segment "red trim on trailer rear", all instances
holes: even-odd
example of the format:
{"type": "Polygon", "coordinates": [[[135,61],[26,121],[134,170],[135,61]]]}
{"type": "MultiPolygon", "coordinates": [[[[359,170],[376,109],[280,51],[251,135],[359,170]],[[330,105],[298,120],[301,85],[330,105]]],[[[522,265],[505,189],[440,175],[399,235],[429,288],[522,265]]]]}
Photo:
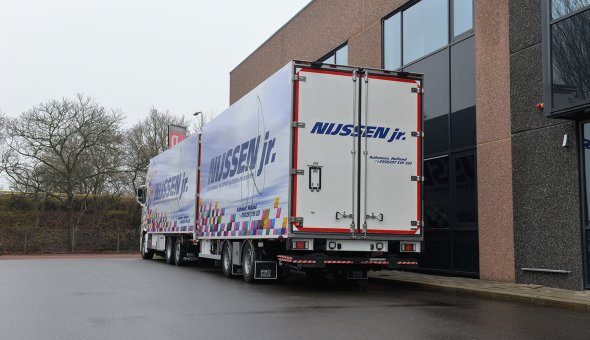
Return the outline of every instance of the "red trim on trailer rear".
{"type": "MultiPolygon", "coordinates": [[[[417,221],[421,221],[422,210],[421,203],[421,181],[417,181],[417,221]]],[[[417,98],[417,130],[419,133],[422,131],[421,120],[421,95],[422,94],[418,93],[417,98]]],[[[417,137],[417,144],[418,160],[420,161],[422,158],[422,137],[417,137]]],[[[418,162],[417,167],[417,175],[419,179],[422,174],[422,162],[418,162]]],[[[420,231],[421,227],[419,224],[417,227],[417,232],[420,231]]],[[[418,88],[421,88],[420,84],[418,84],[418,88]]]]}
{"type": "Polygon", "coordinates": [[[343,76],[350,76],[354,73],[351,71],[337,71],[321,69],[311,69],[303,68],[299,71],[301,72],[318,73],[325,74],[329,74],[343,76]]]}
{"type": "MultiPolygon", "coordinates": [[[[293,147],[293,168],[297,170],[298,162],[298,128],[293,126],[293,136],[294,140],[293,147]]],[[[298,180],[297,176],[293,176],[292,203],[292,216],[296,217],[297,209],[297,180],[298,180]]],[[[295,98],[294,117],[294,121],[298,123],[299,99],[299,79],[295,83],[295,98]]],[[[293,223],[294,226],[297,227],[297,223],[293,223]]],[[[299,72],[297,72],[297,76],[299,76],[299,72]]]]}
{"type": "MultiPolygon", "coordinates": [[[[349,228],[325,228],[301,227],[294,223],[297,231],[306,232],[344,233],[350,232],[349,228]]],[[[416,230],[367,230],[367,234],[385,234],[412,235],[417,234],[420,230],[420,225],[416,230]]],[[[336,75],[343,76],[351,76],[352,72],[302,68],[297,73],[298,77],[301,72],[305,72],[336,75]]],[[[375,79],[400,82],[416,84],[420,85],[417,81],[409,79],[404,79],[391,76],[387,76],[369,75],[369,79],[375,79]]],[[[297,183],[297,177],[293,175],[292,211],[292,215],[296,217],[297,183]]],[[[295,96],[294,121],[298,121],[299,107],[299,79],[295,83],[295,96]]],[[[294,149],[293,166],[297,170],[298,146],[298,128],[294,128],[294,142],[293,151],[294,149]]],[[[420,220],[421,210],[421,200],[420,183],[418,180],[418,220],[420,220]]],[[[418,94],[418,131],[421,131],[420,102],[420,94],[418,94]]],[[[418,159],[421,159],[421,138],[418,138],[418,159]]],[[[418,176],[421,176],[421,165],[418,163],[418,176]]],[[[365,76],[361,74],[356,76],[362,78],[365,76]]]]}
{"type": "Polygon", "coordinates": [[[346,232],[350,233],[350,228],[324,228],[304,227],[298,227],[298,231],[307,232],[336,232],[341,233],[346,232]]]}
{"type": "MultiPolygon", "coordinates": [[[[417,226],[416,230],[367,230],[367,233],[372,234],[409,234],[414,235],[420,232],[422,226],[417,226]]],[[[417,80],[405,79],[394,77],[374,75],[369,75],[369,79],[375,79],[416,84],[420,89],[420,84],[417,80]]],[[[417,221],[421,221],[421,182],[417,180],[417,221]]],[[[417,132],[422,132],[421,119],[421,94],[419,92],[417,98],[417,132]]],[[[417,150],[418,160],[421,160],[421,146],[422,138],[418,137],[417,140],[417,150]]],[[[419,178],[422,174],[421,167],[421,162],[417,162],[417,175],[419,178]]]]}
{"type": "MultiPolygon", "coordinates": [[[[342,71],[338,71],[319,69],[302,68],[296,74],[298,77],[302,71],[303,72],[338,75],[339,76],[351,76],[353,72],[342,71]]],[[[348,229],[314,228],[313,229],[300,227],[296,222],[292,224],[299,230],[296,231],[335,232],[346,232],[351,231],[348,229]]],[[[298,169],[298,128],[294,127],[293,137],[294,135],[293,156],[293,168],[298,169]]],[[[292,208],[292,216],[297,217],[297,176],[293,176],[292,208]]],[[[295,83],[295,98],[294,117],[294,121],[298,122],[299,110],[299,79],[295,83]]]]}
{"type": "Polygon", "coordinates": [[[385,76],[373,75],[369,75],[369,79],[378,79],[382,80],[393,81],[409,83],[416,83],[416,81],[411,79],[407,79],[399,78],[391,76],[385,76]]]}
{"type": "MultiPolygon", "coordinates": [[[[307,232],[324,232],[329,233],[327,232],[338,233],[350,233],[350,228],[326,228],[304,227],[298,227],[298,231],[307,232]]],[[[395,234],[412,235],[417,233],[417,231],[411,230],[367,230],[367,234],[395,234]]]]}

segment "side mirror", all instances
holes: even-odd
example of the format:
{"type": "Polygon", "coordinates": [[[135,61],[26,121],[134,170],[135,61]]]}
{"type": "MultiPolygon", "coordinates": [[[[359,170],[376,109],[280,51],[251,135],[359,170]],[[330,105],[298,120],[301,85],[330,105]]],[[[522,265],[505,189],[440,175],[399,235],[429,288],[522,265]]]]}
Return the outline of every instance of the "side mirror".
{"type": "Polygon", "coordinates": [[[144,206],[146,205],[147,197],[146,192],[147,194],[147,189],[145,185],[142,185],[136,189],[136,199],[138,203],[142,206],[144,206]]]}

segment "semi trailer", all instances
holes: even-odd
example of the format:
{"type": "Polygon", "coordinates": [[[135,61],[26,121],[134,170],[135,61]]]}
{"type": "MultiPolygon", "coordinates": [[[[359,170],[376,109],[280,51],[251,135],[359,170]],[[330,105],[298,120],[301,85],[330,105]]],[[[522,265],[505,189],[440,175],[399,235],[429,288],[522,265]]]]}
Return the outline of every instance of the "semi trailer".
{"type": "Polygon", "coordinates": [[[137,197],[142,206],[141,253],[145,260],[156,254],[165,255],[167,263],[212,262],[220,265],[226,277],[241,276],[247,281],[274,279],[293,270],[352,279],[366,279],[368,270],[399,269],[417,266],[417,254],[422,251],[423,231],[423,151],[422,112],[423,78],[420,74],[297,61],[291,61],[203,127],[201,134],[192,136],[150,160],[145,186],[138,188],[137,197]]]}

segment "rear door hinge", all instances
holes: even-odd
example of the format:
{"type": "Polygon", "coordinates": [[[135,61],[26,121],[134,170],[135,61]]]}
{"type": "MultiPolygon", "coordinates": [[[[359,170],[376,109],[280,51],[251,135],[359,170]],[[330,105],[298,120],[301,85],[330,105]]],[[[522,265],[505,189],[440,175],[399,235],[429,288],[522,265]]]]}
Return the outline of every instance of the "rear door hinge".
{"type": "Polygon", "coordinates": [[[422,182],[424,181],[424,177],[422,176],[411,176],[411,181],[422,182]]]}
{"type": "Polygon", "coordinates": [[[424,137],[424,133],[421,131],[412,131],[411,134],[412,137],[417,137],[422,138],[424,137]]]}
{"type": "Polygon", "coordinates": [[[293,121],[291,124],[293,128],[305,128],[305,126],[306,126],[304,122],[299,122],[293,121]]]}
{"type": "Polygon", "coordinates": [[[289,220],[290,223],[296,223],[300,224],[303,223],[304,220],[303,217],[290,217],[289,220]]]}
{"type": "Polygon", "coordinates": [[[297,81],[306,82],[306,78],[305,76],[293,75],[293,81],[297,81]]]}
{"type": "Polygon", "coordinates": [[[422,227],[424,226],[424,222],[422,221],[411,221],[411,226],[418,226],[422,227]]]}
{"type": "Polygon", "coordinates": [[[290,172],[291,175],[304,175],[304,170],[302,169],[291,169],[290,172]]]}
{"type": "Polygon", "coordinates": [[[424,89],[421,87],[413,87],[412,89],[411,87],[411,92],[414,93],[424,94],[424,89]]]}

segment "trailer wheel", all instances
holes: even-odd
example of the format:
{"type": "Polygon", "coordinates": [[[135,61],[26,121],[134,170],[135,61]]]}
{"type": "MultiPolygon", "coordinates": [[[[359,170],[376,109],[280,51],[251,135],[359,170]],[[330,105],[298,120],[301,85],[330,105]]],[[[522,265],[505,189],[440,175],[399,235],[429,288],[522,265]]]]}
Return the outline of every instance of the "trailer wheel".
{"type": "Polygon", "coordinates": [[[232,275],[232,271],[231,246],[229,242],[225,242],[223,247],[222,254],[222,265],[223,273],[225,277],[230,278],[232,275]]]}
{"type": "Polygon", "coordinates": [[[174,239],[171,237],[167,237],[166,240],[166,253],[165,251],[166,263],[169,264],[173,264],[174,262],[174,258],[175,248],[173,244],[174,243],[174,239]]]}
{"type": "Polygon", "coordinates": [[[147,236],[144,232],[144,234],[142,234],[141,251],[141,255],[142,259],[147,260],[152,259],[154,255],[154,253],[153,252],[148,250],[147,247],[147,236]]]}
{"type": "Polygon", "coordinates": [[[242,253],[242,269],[244,280],[249,283],[251,283],[255,280],[254,275],[255,268],[254,267],[256,256],[255,249],[250,241],[246,241],[244,244],[244,249],[242,253]]]}
{"type": "Polygon", "coordinates": [[[183,258],[182,243],[182,239],[178,237],[175,243],[174,262],[175,265],[177,266],[181,266],[184,264],[182,258],[183,258]]]}

